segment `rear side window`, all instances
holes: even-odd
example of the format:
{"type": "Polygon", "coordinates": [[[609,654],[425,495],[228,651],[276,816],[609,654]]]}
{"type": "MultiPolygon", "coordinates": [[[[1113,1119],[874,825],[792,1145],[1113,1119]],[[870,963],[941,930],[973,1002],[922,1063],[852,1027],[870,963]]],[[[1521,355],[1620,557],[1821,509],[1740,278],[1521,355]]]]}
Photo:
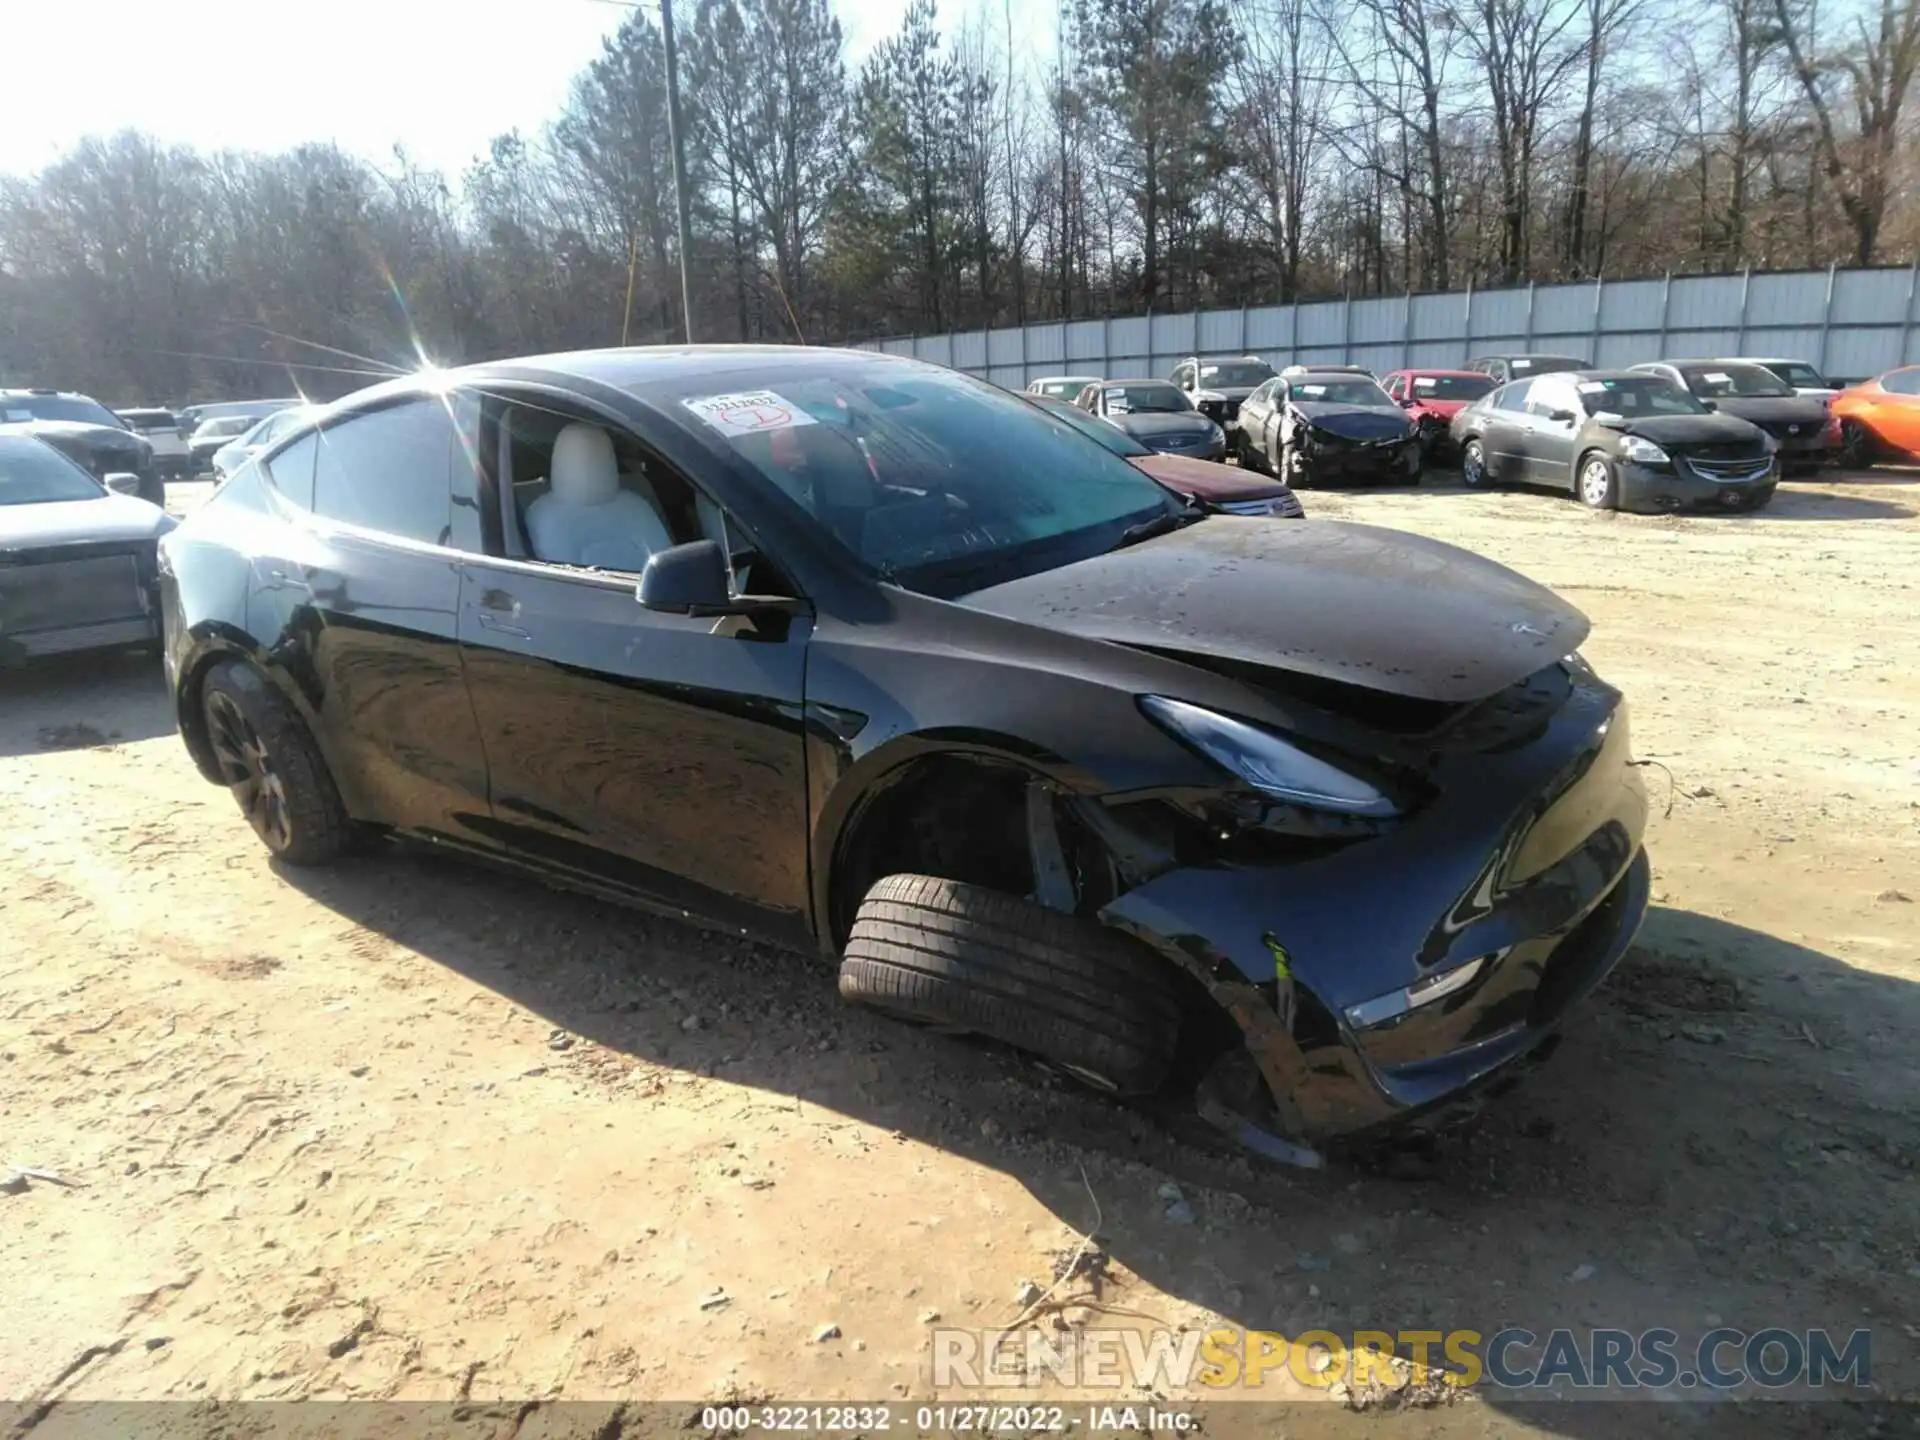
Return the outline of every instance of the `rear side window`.
{"type": "Polygon", "coordinates": [[[317,514],[375,531],[432,544],[447,544],[450,532],[450,478],[455,432],[452,419],[440,401],[421,399],[346,417],[320,432],[313,493],[313,509],[317,514]]]}
{"type": "Polygon", "coordinates": [[[263,465],[274,488],[295,505],[308,510],[313,509],[315,465],[319,442],[315,433],[302,438],[276,454],[263,465]]]}
{"type": "Polygon", "coordinates": [[[1920,394],[1920,368],[1909,368],[1890,372],[1881,378],[1881,389],[1889,393],[1907,395],[1920,394]]]}
{"type": "Polygon", "coordinates": [[[1528,396],[1533,383],[1530,379],[1510,384],[1500,390],[1494,400],[1494,407],[1504,411],[1525,411],[1528,396]]]}

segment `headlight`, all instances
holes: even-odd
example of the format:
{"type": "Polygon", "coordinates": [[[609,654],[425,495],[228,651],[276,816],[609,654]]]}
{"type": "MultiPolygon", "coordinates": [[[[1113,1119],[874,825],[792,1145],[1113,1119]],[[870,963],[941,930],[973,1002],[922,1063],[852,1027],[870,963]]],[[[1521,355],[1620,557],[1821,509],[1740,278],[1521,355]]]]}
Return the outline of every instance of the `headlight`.
{"type": "Polygon", "coordinates": [[[1625,436],[1622,441],[1622,452],[1626,458],[1636,463],[1649,465],[1670,464],[1671,460],[1666,451],[1656,444],[1643,438],[1634,436],[1625,436]]]}
{"type": "Polygon", "coordinates": [[[1374,786],[1302,751],[1273,734],[1246,723],[1180,700],[1151,695],[1140,697],[1141,708],[1153,720],[1261,793],[1312,809],[1368,818],[1387,818],[1399,813],[1393,802],[1374,786]]]}

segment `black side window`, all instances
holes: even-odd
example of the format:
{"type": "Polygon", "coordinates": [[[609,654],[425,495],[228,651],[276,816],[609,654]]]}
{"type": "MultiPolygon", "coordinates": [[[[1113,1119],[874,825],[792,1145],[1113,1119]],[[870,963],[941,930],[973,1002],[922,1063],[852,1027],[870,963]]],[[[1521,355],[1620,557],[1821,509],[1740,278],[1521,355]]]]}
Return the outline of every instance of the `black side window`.
{"type": "Polygon", "coordinates": [[[320,441],[316,433],[301,438],[275,454],[263,465],[273,486],[289,501],[301,508],[309,510],[313,509],[315,464],[320,441]]]}
{"type": "Polygon", "coordinates": [[[1533,384],[1531,380],[1512,383],[1500,391],[1494,407],[1504,411],[1520,412],[1526,409],[1528,396],[1533,384]]]}
{"type": "Polygon", "coordinates": [[[392,535],[434,544],[450,542],[450,471],[456,440],[454,423],[440,400],[420,399],[346,417],[322,430],[314,482],[314,510],[322,516],[392,535]]]}

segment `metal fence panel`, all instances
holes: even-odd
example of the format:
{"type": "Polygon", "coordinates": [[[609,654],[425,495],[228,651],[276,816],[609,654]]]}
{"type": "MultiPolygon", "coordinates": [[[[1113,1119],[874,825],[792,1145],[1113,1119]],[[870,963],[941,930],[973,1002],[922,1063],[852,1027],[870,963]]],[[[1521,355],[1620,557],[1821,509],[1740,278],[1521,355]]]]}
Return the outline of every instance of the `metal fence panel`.
{"type": "Polygon", "coordinates": [[[1885,269],[1693,276],[1568,284],[1409,297],[1392,296],[1180,314],[1043,323],[1027,327],[868,342],[865,346],[978,373],[1016,388],[1043,374],[1165,376],[1187,355],[1254,353],[1272,364],[1350,361],[1381,372],[1409,365],[1455,366],[1478,354],[1526,349],[1582,354],[1609,366],[1665,357],[1755,354],[1805,359],[1844,379],[1861,378],[1920,358],[1920,266],[1885,269]]]}
{"type": "Polygon", "coordinates": [[[1247,311],[1237,310],[1202,312],[1198,317],[1197,355],[1238,355],[1247,349],[1245,333],[1247,311]]]}

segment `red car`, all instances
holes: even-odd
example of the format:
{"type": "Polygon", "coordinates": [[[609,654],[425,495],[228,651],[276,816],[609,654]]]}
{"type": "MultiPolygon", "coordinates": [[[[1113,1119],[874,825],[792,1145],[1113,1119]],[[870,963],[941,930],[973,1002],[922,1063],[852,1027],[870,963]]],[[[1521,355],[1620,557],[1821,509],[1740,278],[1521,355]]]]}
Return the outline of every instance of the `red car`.
{"type": "Polygon", "coordinates": [[[1494,388],[1496,382],[1487,375],[1475,372],[1444,369],[1412,368],[1392,372],[1379,381],[1387,393],[1406,408],[1418,428],[1426,458],[1431,459],[1447,447],[1450,421],[1459,411],[1494,388]]]}
{"type": "Polygon", "coordinates": [[[1118,429],[1061,400],[1031,395],[1022,397],[1083,433],[1172,490],[1188,495],[1221,513],[1303,518],[1304,509],[1290,487],[1283,482],[1218,463],[1152,451],[1118,429]]]}

